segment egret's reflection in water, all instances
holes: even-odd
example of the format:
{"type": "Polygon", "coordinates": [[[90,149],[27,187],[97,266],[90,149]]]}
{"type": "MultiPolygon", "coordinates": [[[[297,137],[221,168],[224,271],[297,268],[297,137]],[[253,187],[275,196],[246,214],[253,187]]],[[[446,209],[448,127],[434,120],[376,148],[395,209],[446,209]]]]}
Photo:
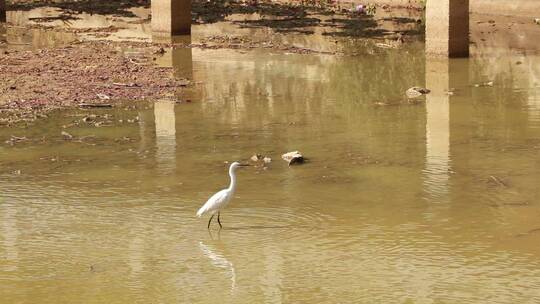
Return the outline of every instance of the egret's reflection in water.
{"type": "Polygon", "coordinates": [[[209,245],[205,245],[203,242],[199,242],[199,247],[204,256],[208,258],[213,266],[223,269],[227,271],[231,281],[230,292],[234,293],[236,286],[236,274],[234,266],[230,261],[225,258],[225,256],[216,249],[209,245]]]}

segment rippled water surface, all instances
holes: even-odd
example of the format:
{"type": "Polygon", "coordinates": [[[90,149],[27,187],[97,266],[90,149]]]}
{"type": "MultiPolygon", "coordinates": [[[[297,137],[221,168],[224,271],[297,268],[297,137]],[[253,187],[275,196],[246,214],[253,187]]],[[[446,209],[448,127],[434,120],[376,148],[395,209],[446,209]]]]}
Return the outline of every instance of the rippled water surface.
{"type": "Polygon", "coordinates": [[[351,57],[282,54],[254,51],[245,53],[223,50],[171,50],[158,63],[174,67],[178,76],[193,78],[197,86],[176,96],[182,103],[163,101],[123,106],[108,110],[77,110],[57,112],[27,128],[0,128],[0,303],[538,303],[540,299],[540,79],[540,57],[522,52],[500,54],[494,49],[468,60],[425,60],[420,46],[397,50],[378,50],[377,54],[351,57]],[[256,152],[273,158],[266,169],[260,164],[239,171],[237,196],[221,217],[225,229],[206,231],[207,218],[196,219],[195,212],[213,192],[228,185],[226,161],[247,159],[256,152]],[[311,160],[303,166],[289,167],[279,156],[290,150],[300,150],[311,160]],[[403,92],[414,85],[427,86],[433,92],[419,101],[407,101],[403,92]],[[101,127],[80,121],[91,113],[106,121],[101,127]],[[12,135],[29,139],[11,145],[8,141],[12,135]],[[61,131],[72,133],[76,140],[64,141],[61,131]],[[493,80],[493,86],[481,85],[493,80]]]}

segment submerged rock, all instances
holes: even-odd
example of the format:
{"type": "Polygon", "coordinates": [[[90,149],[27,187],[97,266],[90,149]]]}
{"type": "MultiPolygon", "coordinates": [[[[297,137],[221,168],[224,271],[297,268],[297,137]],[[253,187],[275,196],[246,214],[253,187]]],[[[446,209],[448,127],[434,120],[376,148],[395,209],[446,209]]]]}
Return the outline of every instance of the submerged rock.
{"type": "Polygon", "coordinates": [[[494,84],[493,81],[489,81],[487,82],[480,83],[473,85],[476,87],[493,87],[494,84]]]}
{"type": "Polygon", "coordinates": [[[72,140],[73,138],[73,136],[67,132],[66,131],[62,131],[61,134],[65,141],[66,140],[72,140]]]}
{"type": "Polygon", "coordinates": [[[416,98],[423,95],[430,93],[430,90],[425,88],[419,87],[410,87],[406,92],[406,94],[408,98],[416,98]]]}
{"type": "Polygon", "coordinates": [[[302,154],[298,151],[291,151],[293,152],[289,152],[282,155],[282,159],[286,161],[287,161],[289,166],[296,164],[300,164],[304,163],[305,159],[302,154]]]}
{"type": "Polygon", "coordinates": [[[92,115],[85,116],[82,120],[83,122],[88,123],[93,122],[96,118],[97,116],[92,114],[92,115]]]}
{"type": "Polygon", "coordinates": [[[254,154],[254,155],[250,157],[250,160],[254,162],[264,161],[262,162],[266,163],[270,163],[271,162],[271,158],[268,156],[264,156],[261,154],[254,154]]]}
{"type": "Polygon", "coordinates": [[[28,138],[23,136],[24,137],[20,137],[12,135],[11,135],[10,139],[4,142],[7,144],[14,145],[16,143],[26,141],[30,140],[28,138]]]}

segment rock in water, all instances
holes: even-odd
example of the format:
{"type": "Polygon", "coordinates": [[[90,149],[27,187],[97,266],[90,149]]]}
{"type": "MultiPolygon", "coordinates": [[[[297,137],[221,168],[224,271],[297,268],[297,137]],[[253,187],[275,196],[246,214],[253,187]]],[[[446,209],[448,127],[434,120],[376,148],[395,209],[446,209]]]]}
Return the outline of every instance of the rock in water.
{"type": "Polygon", "coordinates": [[[282,155],[282,159],[286,161],[287,161],[289,166],[296,164],[300,164],[304,163],[305,160],[302,154],[298,151],[291,151],[293,152],[289,152],[282,155]]]}
{"type": "Polygon", "coordinates": [[[70,134],[64,131],[62,131],[61,134],[65,140],[72,140],[73,138],[74,137],[70,134]]]}
{"type": "Polygon", "coordinates": [[[419,87],[411,87],[413,88],[409,88],[406,92],[407,97],[410,98],[416,98],[422,95],[424,95],[430,93],[430,90],[425,88],[419,87]]]}

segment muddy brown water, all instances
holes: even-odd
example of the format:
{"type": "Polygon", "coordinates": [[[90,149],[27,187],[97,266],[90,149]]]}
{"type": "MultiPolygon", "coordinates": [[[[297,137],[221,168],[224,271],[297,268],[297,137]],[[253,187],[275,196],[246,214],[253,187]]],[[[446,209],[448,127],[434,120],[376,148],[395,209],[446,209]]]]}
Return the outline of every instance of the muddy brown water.
{"type": "Polygon", "coordinates": [[[537,54],[481,49],[469,60],[433,60],[424,58],[421,44],[405,48],[356,57],[286,54],[268,51],[200,50],[170,50],[157,63],[175,68],[179,77],[189,77],[199,84],[175,98],[184,102],[131,103],[111,109],[58,111],[26,128],[0,128],[0,303],[497,303],[535,303],[540,301],[540,169],[540,58],[537,54]],[[225,229],[206,229],[207,218],[197,219],[194,213],[212,193],[228,185],[226,161],[246,160],[256,152],[273,158],[265,170],[260,164],[239,171],[237,196],[221,217],[225,229]],[[303,166],[288,167],[279,155],[290,150],[300,150],[311,160],[303,166]],[[428,86],[433,92],[415,102],[405,99],[404,91],[414,85],[428,86]],[[69,132],[75,139],[64,141],[61,131],[69,132]],[[95,121],[106,121],[97,128],[95,121]]]}

